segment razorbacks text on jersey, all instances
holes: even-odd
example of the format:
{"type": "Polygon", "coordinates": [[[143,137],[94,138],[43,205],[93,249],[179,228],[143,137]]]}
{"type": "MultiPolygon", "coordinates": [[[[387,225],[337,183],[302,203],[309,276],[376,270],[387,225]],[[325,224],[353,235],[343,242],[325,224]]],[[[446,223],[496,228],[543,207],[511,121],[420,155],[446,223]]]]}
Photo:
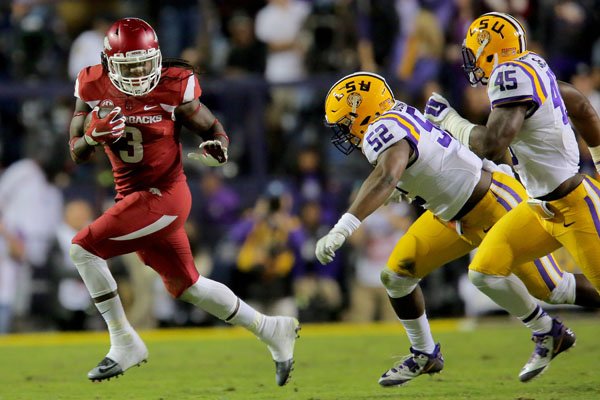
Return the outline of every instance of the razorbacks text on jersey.
{"type": "Polygon", "coordinates": [[[425,208],[431,211],[441,219],[447,221],[453,218],[468,200],[481,176],[482,160],[446,132],[427,120],[417,109],[397,100],[394,107],[371,122],[362,140],[362,152],[371,164],[375,165],[379,156],[392,145],[403,139],[407,139],[413,150],[413,154],[403,175],[397,186],[411,198],[420,200],[425,208]]]}
{"type": "Polygon", "coordinates": [[[550,193],[563,182],[574,175],[579,171],[579,152],[574,133],[569,123],[566,109],[560,94],[556,78],[542,57],[532,52],[525,52],[523,56],[511,61],[501,63],[492,71],[488,85],[488,95],[493,108],[508,104],[523,103],[530,104],[523,126],[510,145],[513,164],[531,197],[540,197],[550,193]]]}
{"type": "Polygon", "coordinates": [[[75,86],[75,96],[85,102],[92,108],[99,104],[119,106],[126,118],[125,138],[103,148],[111,161],[118,199],[138,190],[147,190],[152,187],[160,189],[177,181],[184,181],[179,136],[180,125],[176,123],[174,111],[181,104],[194,100],[200,96],[201,90],[196,76],[188,69],[177,67],[162,69],[161,84],[146,96],[129,96],[116,89],[100,64],[82,70],[78,76],[75,86]]]}

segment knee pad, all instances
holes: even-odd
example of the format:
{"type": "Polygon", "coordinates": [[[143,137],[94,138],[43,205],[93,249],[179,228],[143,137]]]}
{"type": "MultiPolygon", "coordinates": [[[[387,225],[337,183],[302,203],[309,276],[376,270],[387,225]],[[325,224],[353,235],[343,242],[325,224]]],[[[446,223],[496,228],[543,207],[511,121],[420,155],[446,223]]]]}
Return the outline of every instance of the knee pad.
{"type": "Polygon", "coordinates": [[[568,272],[564,271],[562,279],[556,287],[552,291],[548,299],[546,299],[547,302],[553,304],[574,304],[576,295],[576,284],[574,275],[568,272]]]}
{"type": "Polygon", "coordinates": [[[477,271],[469,270],[468,273],[468,277],[471,282],[476,288],[480,289],[485,287],[489,284],[487,283],[486,278],[490,276],[477,271]]]}
{"type": "Polygon", "coordinates": [[[73,243],[70,247],[69,251],[69,255],[71,259],[76,265],[84,263],[99,258],[93,254],[83,248],[81,245],[73,243]]]}
{"type": "Polygon", "coordinates": [[[391,270],[386,265],[381,272],[380,278],[388,294],[392,298],[399,298],[409,295],[416,287],[421,279],[400,275],[391,270]]]}

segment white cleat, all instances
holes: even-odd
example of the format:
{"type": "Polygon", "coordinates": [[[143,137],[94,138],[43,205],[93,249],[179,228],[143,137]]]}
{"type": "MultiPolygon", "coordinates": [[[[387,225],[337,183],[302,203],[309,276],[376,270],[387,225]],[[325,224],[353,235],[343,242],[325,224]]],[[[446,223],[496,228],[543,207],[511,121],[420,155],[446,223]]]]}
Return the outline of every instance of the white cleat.
{"type": "Polygon", "coordinates": [[[272,355],[276,368],[276,382],[278,386],[284,386],[289,380],[291,371],[293,370],[294,362],[293,356],[295,341],[299,337],[298,333],[301,328],[299,322],[296,318],[279,316],[266,318],[274,318],[275,327],[273,336],[270,338],[265,338],[261,340],[266,343],[272,355]]]}
{"type": "Polygon", "coordinates": [[[146,346],[136,331],[130,331],[131,343],[126,345],[112,345],[108,354],[97,366],[88,372],[88,379],[97,382],[105,380],[122,375],[125,371],[134,366],[139,366],[147,361],[148,355],[148,351],[146,346]]]}

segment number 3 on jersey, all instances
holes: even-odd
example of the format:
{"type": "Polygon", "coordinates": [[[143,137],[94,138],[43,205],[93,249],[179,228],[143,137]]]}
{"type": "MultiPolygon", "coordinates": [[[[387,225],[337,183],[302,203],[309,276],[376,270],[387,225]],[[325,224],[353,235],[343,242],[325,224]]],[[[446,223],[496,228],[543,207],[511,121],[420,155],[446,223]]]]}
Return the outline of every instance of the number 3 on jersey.
{"type": "Polygon", "coordinates": [[[120,158],[125,162],[130,163],[137,163],[141,161],[143,157],[143,144],[142,146],[143,137],[141,132],[138,128],[126,126],[125,131],[125,140],[127,140],[127,148],[124,150],[120,150],[119,153],[120,158]]]}

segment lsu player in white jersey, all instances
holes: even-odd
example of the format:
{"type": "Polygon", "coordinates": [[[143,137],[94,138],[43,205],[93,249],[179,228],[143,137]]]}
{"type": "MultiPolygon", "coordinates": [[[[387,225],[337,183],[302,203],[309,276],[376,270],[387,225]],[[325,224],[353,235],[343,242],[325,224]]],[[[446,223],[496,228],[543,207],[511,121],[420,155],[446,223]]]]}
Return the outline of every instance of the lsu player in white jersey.
{"type": "Polygon", "coordinates": [[[434,94],[427,102],[425,114],[432,121],[439,124],[480,156],[491,159],[501,158],[509,149],[514,167],[526,188],[529,199],[515,207],[490,230],[481,244],[470,266],[469,276],[472,282],[498,304],[533,330],[534,352],[519,374],[520,381],[527,381],[540,374],[554,357],[574,344],[575,336],[558,321],[549,317],[532,300],[522,283],[510,278],[516,267],[564,246],[596,290],[600,289],[600,184],[591,177],[579,173],[579,151],[563,99],[569,98],[569,111],[574,124],[589,147],[596,166],[600,167],[600,121],[588,102],[576,91],[567,85],[560,85],[545,60],[537,54],[527,51],[524,30],[520,23],[510,15],[494,12],[481,15],[469,27],[463,46],[464,69],[471,84],[483,83],[486,87],[492,108],[486,126],[475,125],[464,119],[440,95],[434,94]]]}
{"type": "MultiPolygon", "coordinates": [[[[390,199],[401,193],[424,206],[427,210],[398,242],[382,270],[381,277],[395,311],[406,330],[411,344],[411,355],[382,375],[378,382],[383,386],[399,386],[422,374],[439,372],[444,366],[439,344],[434,342],[426,316],[424,299],[418,282],[432,271],[476,248],[493,224],[527,197],[524,187],[510,175],[504,173],[494,163],[482,160],[446,132],[430,122],[414,107],[395,100],[390,88],[381,76],[365,72],[359,72],[344,77],[333,85],[326,97],[325,106],[326,123],[333,129],[332,143],[346,155],[358,147],[375,168],[362,185],[354,202],[329,233],[317,242],[316,255],[322,265],[332,261],[336,252],[366,217],[390,199]]],[[[555,303],[572,303],[596,307],[600,306],[600,297],[586,280],[561,270],[551,255],[516,267],[514,271],[536,298],[555,303]]]]}

